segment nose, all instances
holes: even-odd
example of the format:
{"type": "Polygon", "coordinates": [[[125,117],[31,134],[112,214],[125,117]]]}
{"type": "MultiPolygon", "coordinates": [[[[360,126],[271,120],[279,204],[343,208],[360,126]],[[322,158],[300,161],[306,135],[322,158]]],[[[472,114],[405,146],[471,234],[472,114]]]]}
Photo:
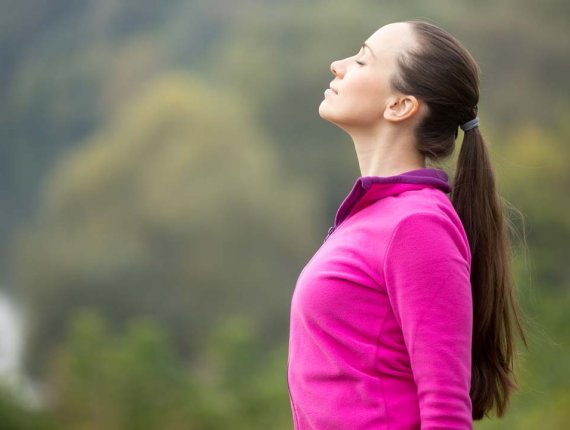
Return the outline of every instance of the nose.
{"type": "Polygon", "coordinates": [[[340,61],[336,60],[338,61],[333,61],[331,64],[330,69],[333,75],[338,76],[338,75],[340,68],[340,61]]]}

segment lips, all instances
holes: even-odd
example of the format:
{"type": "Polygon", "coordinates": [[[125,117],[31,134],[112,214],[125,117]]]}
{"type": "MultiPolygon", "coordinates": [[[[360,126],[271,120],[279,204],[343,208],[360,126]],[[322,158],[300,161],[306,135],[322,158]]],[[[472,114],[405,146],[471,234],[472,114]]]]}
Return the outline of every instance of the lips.
{"type": "Polygon", "coordinates": [[[324,96],[327,97],[327,96],[329,97],[333,95],[338,95],[338,91],[337,90],[333,85],[334,81],[333,81],[329,83],[329,88],[327,88],[324,92],[324,96]]]}
{"type": "Polygon", "coordinates": [[[333,86],[332,81],[329,86],[329,87],[335,94],[339,94],[338,93],[337,89],[333,86]]]}

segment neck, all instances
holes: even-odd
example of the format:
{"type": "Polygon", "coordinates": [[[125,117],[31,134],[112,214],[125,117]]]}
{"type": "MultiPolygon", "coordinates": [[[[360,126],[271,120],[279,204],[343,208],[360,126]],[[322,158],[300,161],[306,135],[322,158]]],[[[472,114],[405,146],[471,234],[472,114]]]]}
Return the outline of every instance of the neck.
{"type": "Polygon", "coordinates": [[[385,127],[374,130],[359,130],[350,132],[355,148],[360,168],[361,176],[391,176],[412,170],[426,167],[425,162],[425,158],[416,148],[416,141],[411,130],[401,130],[394,128],[385,127]]]}

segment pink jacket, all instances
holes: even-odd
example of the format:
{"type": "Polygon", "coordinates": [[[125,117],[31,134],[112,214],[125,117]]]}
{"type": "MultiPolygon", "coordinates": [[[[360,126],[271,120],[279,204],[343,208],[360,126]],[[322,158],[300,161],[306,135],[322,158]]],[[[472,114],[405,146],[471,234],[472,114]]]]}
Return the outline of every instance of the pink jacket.
{"type": "Polygon", "coordinates": [[[296,284],[291,303],[289,349],[287,377],[295,430],[413,430],[472,429],[472,407],[470,397],[472,329],[472,302],[470,280],[470,248],[463,226],[447,195],[451,190],[446,173],[440,169],[424,168],[389,177],[359,177],[337,212],[334,224],[321,246],[303,269],[296,284]]]}

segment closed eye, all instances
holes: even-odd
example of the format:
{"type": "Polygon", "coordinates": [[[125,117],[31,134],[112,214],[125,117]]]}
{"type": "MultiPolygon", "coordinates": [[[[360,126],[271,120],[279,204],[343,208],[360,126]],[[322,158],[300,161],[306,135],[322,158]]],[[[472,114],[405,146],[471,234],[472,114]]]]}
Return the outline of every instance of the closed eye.
{"type": "Polygon", "coordinates": [[[365,66],[365,64],[357,60],[356,59],[356,63],[363,66],[364,64],[365,66]]]}

